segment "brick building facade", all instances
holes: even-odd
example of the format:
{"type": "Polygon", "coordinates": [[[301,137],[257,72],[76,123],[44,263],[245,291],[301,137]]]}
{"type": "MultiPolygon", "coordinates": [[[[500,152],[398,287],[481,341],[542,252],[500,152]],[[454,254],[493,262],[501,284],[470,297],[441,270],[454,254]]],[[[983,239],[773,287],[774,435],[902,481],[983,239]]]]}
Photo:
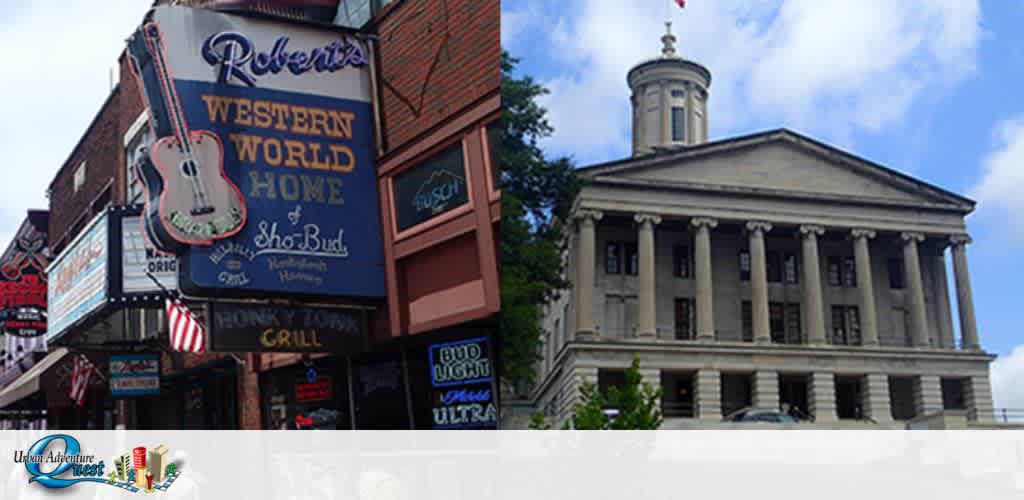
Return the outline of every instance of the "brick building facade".
{"type": "MultiPolygon", "coordinates": [[[[499,38],[499,2],[401,0],[373,3],[371,16],[357,29],[373,40],[373,93],[377,140],[377,166],[387,285],[387,300],[373,305],[369,328],[373,339],[372,357],[400,356],[404,368],[407,355],[415,363],[426,364],[426,343],[472,335],[493,335],[499,310],[496,247],[499,194],[495,186],[494,125],[500,113],[499,38]],[[459,144],[468,202],[401,230],[397,229],[394,180],[459,144]]],[[[95,411],[80,419],[62,421],[57,425],[81,427],[171,428],[216,425],[231,428],[255,429],[271,427],[266,390],[261,393],[261,383],[274,385],[276,373],[290,375],[313,367],[351,379],[353,360],[325,353],[302,354],[277,352],[184,354],[168,351],[166,324],[158,304],[148,304],[149,312],[139,312],[144,330],[151,313],[160,333],[129,350],[160,353],[164,395],[154,400],[112,400],[105,386],[94,388],[95,411]],[[220,376],[217,391],[226,407],[215,416],[196,419],[174,415],[193,382],[220,376]]],[[[120,76],[100,110],[53,179],[49,189],[51,211],[50,240],[54,256],[65,250],[96,216],[111,207],[142,202],[129,166],[134,149],[148,129],[144,99],[124,51],[117,60],[120,76]]],[[[96,336],[82,327],[58,342],[85,351],[102,370],[111,354],[125,350],[125,344],[91,345],[96,336]]]]}

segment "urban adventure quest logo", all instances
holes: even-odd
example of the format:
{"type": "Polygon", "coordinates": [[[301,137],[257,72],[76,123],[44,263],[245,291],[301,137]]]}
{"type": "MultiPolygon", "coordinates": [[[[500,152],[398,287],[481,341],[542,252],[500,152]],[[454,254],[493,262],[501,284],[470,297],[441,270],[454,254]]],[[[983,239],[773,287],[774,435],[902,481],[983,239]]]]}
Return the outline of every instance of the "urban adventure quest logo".
{"type": "Polygon", "coordinates": [[[169,449],[162,445],[153,448],[137,447],[108,462],[95,455],[84,453],[80,443],[75,437],[64,434],[53,434],[40,439],[26,451],[18,450],[14,452],[14,463],[23,463],[29,475],[29,483],[36,483],[46,488],[57,489],[65,488],[85,482],[110,485],[135,493],[144,492],[167,491],[180,475],[181,464],[169,462],[169,449]]]}

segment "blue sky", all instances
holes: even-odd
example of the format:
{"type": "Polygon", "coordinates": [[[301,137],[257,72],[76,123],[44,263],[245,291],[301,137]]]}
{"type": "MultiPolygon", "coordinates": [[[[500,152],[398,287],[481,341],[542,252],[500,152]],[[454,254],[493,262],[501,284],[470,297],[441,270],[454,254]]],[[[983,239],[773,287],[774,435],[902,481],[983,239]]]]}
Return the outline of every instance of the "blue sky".
{"type": "Polygon", "coordinates": [[[521,60],[518,72],[535,77],[553,92],[544,99],[556,135],[544,144],[550,154],[571,155],[581,165],[628,156],[629,143],[627,70],[638,61],[658,55],[667,9],[682,56],[704,63],[713,73],[709,105],[711,140],[780,127],[790,128],[978,201],[978,210],[967,219],[974,244],[969,247],[969,263],[982,344],[990,352],[1001,355],[992,370],[998,406],[1024,407],[1024,362],[1024,334],[1019,317],[1024,281],[1024,225],[1019,214],[1024,213],[1024,99],[1019,98],[1024,76],[1024,2],[952,0],[689,0],[686,10],[667,6],[671,0],[566,0],[503,0],[502,45],[521,60]]]}

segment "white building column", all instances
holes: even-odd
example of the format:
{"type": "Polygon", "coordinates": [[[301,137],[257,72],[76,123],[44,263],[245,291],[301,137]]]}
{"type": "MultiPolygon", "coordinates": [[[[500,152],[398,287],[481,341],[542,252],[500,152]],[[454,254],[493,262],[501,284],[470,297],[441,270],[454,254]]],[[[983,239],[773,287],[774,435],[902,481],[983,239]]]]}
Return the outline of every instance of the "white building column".
{"type": "Polygon", "coordinates": [[[933,414],[943,410],[943,405],[941,384],[940,377],[935,375],[921,375],[916,378],[914,385],[914,403],[917,416],[923,416],[933,414]]]}
{"type": "Polygon", "coordinates": [[[994,412],[991,386],[988,374],[967,378],[965,385],[965,399],[967,404],[969,419],[981,422],[991,422],[995,420],[1000,420],[998,416],[994,416],[994,412]]]}
{"type": "Polygon", "coordinates": [[[855,262],[857,278],[857,284],[860,294],[860,322],[864,346],[878,346],[880,342],[877,324],[877,319],[870,254],[869,240],[875,237],[875,231],[864,229],[853,229],[850,234],[854,244],[855,262]]]}
{"type": "Polygon", "coordinates": [[[712,261],[710,231],[718,225],[717,220],[704,217],[692,218],[691,223],[695,230],[695,241],[694,245],[696,284],[696,323],[697,339],[707,341],[715,339],[713,300],[712,271],[712,261]]]}
{"type": "Polygon", "coordinates": [[[634,219],[639,226],[638,237],[639,294],[638,301],[638,337],[656,338],[656,294],[655,259],[656,259],[654,226],[661,223],[661,216],[646,214],[635,214],[634,219]]]}
{"type": "Polygon", "coordinates": [[[906,278],[906,286],[908,291],[910,311],[910,327],[912,346],[920,348],[927,348],[931,346],[930,336],[928,329],[918,248],[918,244],[924,240],[923,233],[905,232],[900,235],[903,242],[903,259],[906,278]]]}
{"type": "Polygon", "coordinates": [[[695,388],[696,392],[695,397],[697,417],[702,420],[715,421],[720,421],[722,418],[721,399],[721,372],[717,370],[704,369],[697,372],[695,388]]]}
{"type": "Polygon", "coordinates": [[[888,375],[881,373],[873,373],[865,376],[863,384],[865,389],[862,396],[862,404],[865,416],[869,417],[879,424],[893,424],[891,407],[889,383],[888,375]]]}
{"type": "Polygon", "coordinates": [[[952,321],[951,306],[949,296],[948,282],[944,250],[940,250],[939,256],[934,257],[935,280],[936,306],[938,322],[936,334],[939,340],[936,345],[946,349],[956,349],[956,341],[954,335],[952,321]]]}
{"type": "Polygon", "coordinates": [[[662,384],[661,379],[661,370],[656,368],[646,368],[642,366],[638,369],[641,376],[641,382],[648,384],[655,389],[659,388],[662,384]]]}
{"type": "Polygon", "coordinates": [[[835,378],[833,373],[821,372],[815,372],[810,375],[809,400],[810,412],[814,417],[816,423],[829,423],[838,421],[835,397],[835,378]]]}
{"type": "Polygon", "coordinates": [[[779,379],[778,372],[772,371],[758,371],[754,373],[753,406],[758,409],[769,409],[774,410],[780,408],[779,384],[779,379]]]}
{"type": "Polygon", "coordinates": [[[558,417],[559,425],[571,418],[576,409],[576,405],[582,403],[581,388],[586,384],[598,385],[598,369],[595,367],[578,367],[572,367],[563,393],[564,400],[559,406],[560,411],[558,417]]]}
{"type": "Polygon", "coordinates": [[[766,264],[765,233],[772,229],[772,225],[767,222],[752,221],[746,224],[749,240],[749,250],[751,261],[751,273],[750,278],[753,339],[755,343],[764,344],[771,343],[771,336],[769,320],[769,305],[766,264]]]}
{"type": "Polygon", "coordinates": [[[595,281],[596,255],[596,232],[595,225],[603,216],[602,212],[591,210],[579,210],[575,215],[579,225],[579,245],[576,288],[576,319],[577,335],[591,335],[596,334],[596,329],[593,308],[593,298],[595,281]]]}
{"type": "Polygon", "coordinates": [[[980,350],[980,342],[978,336],[975,312],[966,256],[966,245],[972,241],[968,235],[958,235],[951,237],[954,273],[957,291],[957,297],[963,348],[967,350],[980,350]]]}
{"type": "MultiPolygon", "coordinates": [[[[803,274],[802,278],[804,321],[807,333],[806,337],[809,344],[822,344],[826,342],[819,255],[817,237],[824,234],[824,228],[816,225],[804,225],[799,228],[802,238],[802,262],[803,274]]],[[[832,411],[834,414],[834,402],[832,411]]]]}

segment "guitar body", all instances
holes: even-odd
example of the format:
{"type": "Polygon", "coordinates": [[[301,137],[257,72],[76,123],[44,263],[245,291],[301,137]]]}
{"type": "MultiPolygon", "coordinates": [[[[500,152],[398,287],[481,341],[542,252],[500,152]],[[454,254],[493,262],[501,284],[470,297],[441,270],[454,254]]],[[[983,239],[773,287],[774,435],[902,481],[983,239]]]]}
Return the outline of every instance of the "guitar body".
{"type": "Polygon", "coordinates": [[[156,141],[150,152],[150,157],[159,174],[161,189],[157,197],[157,212],[163,230],[169,238],[182,245],[210,245],[216,240],[230,237],[238,233],[243,227],[247,218],[247,210],[245,201],[240,190],[226,175],[223,168],[223,147],[217,135],[207,131],[191,131],[188,137],[190,154],[185,154],[177,136],[167,136],[156,141]]]}
{"type": "Polygon", "coordinates": [[[142,217],[143,225],[147,238],[154,250],[161,254],[178,255],[186,250],[187,246],[177,242],[165,231],[159,215],[159,198],[163,190],[163,182],[159,170],[151,160],[148,149],[144,149],[134,166],[135,174],[142,184],[145,192],[145,202],[142,217]]]}

